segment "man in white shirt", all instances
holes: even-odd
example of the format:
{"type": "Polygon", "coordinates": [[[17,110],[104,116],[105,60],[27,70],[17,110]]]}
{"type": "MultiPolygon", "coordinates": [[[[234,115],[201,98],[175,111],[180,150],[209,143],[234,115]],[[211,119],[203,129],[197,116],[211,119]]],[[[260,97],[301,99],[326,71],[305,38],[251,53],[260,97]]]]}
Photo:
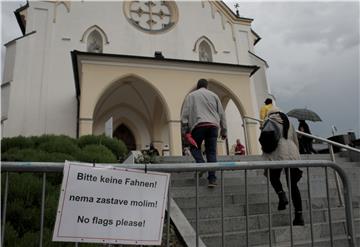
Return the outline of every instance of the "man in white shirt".
{"type": "MultiPolygon", "coordinates": [[[[207,162],[217,162],[217,152],[216,152],[218,133],[220,127],[220,136],[225,139],[227,135],[226,122],[225,113],[219,98],[216,94],[207,89],[208,83],[207,79],[200,79],[197,84],[197,89],[186,96],[181,115],[182,128],[182,132],[186,137],[188,139],[192,137],[195,141],[197,145],[191,145],[190,151],[197,163],[205,163],[204,157],[202,156],[201,149],[202,142],[205,141],[205,150],[207,162]]],[[[208,180],[209,182],[208,187],[216,187],[216,176],[214,171],[208,171],[208,180]]]]}

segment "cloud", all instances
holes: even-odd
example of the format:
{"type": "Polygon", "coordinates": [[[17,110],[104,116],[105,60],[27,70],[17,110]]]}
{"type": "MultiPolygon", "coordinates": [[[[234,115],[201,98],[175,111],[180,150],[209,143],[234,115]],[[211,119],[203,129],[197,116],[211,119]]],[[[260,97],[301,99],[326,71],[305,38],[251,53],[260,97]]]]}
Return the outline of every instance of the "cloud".
{"type": "Polygon", "coordinates": [[[292,3],[286,8],[287,14],[288,27],[292,27],[284,29],[285,42],[294,43],[314,44],[318,43],[323,45],[324,49],[341,51],[355,46],[359,44],[359,2],[331,2],[329,3],[321,2],[315,3],[292,3]]]}
{"type": "Polygon", "coordinates": [[[356,130],[359,137],[360,131],[360,108],[359,95],[360,91],[359,64],[359,2],[259,2],[255,4],[243,1],[240,5],[240,14],[247,17],[254,18],[253,28],[263,39],[255,46],[255,53],[267,60],[270,67],[267,72],[267,79],[280,107],[286,111],[291,109],[305,106],[314,110],[320,114],[323,119],[321,123],[312,124],[314,133],[325,137],[331,135],[331,125],[336,125],[339,130],[344,133],[351,129],[356,130]]]}

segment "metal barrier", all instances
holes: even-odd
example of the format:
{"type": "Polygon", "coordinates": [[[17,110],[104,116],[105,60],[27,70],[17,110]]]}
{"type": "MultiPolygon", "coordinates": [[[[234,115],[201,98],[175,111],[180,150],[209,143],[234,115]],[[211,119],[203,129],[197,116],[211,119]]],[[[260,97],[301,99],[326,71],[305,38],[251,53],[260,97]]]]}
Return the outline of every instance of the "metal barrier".
{"type": "MultiPolygon", "coordinates": [[[[346,145],[339,143],[320,137],[310,134],[296,130],[296,133],[302,136],[308,137],[328,144],[329,148],[329,152],[331,161],[336,162],[333,146],[334,146],[345,149],[346,150],[355,152],[360,153],[360,149],[355,148],[348,145],[346,145]]],[[[243,125],[244,133],[245,143],[247,147],[246,150],[246,154],[249,154],[248,151],[250,148],[250,142],[248,138],[247,128],[247,124],[252,123],[259,123],[259,124],[263,122],[262,120],[256,118],[245,116],[243,117],[244,121],[243,125]],[[256,122],[248,122],[248,120],[251,120],[256,122]]],[[[334,173],[338,195],[339,201],[339,206],[343,206],[343,200],[338,174],[334,173]]]]}
{"type": "MultiPolygon", "coordinates": [[[[353,218],[351,187],[348,177],[342,168],[335,163],[330,161],[308,160],[306,161],[269,161],[237,162],[208,163],[198,164],[191,163],[171,164],[152,164],[146,168],[150,171],[167,172],[195,172],[196,176],[195,184],[196,206],[196,246],[199,247],[199,195],[198,191],[199,187],[199,182],[198,173],[204,171],[221,171],[221,196],[222,246],[225,246],[224,219],[224,171],[239,170],[244,170],[245,180],[246,227],[246,239],[247,247],[249,244],[249,207],[247,185],[247,174],[248,170],[268,169],[277,168],[289,168],[293,167],[306,168],[307,172],[307,184],[309,204],[311,235],[312,246],[314,243],[314,237],[312,213],[310,185],[310,168],[324,168],[325,171],[329,222],[331,247],[333,246],[332,227],[328,177],[328,168],[331,168],[338,173],[342,181],[345,205],[346,221],[348,242],[350,247],[356,247],[356,239],[353,218]]],[[[42,246],[44,214],[45,198],[46,173],[57,172],[62,172],[64,163],[47,163],[25,162],[2,162],[2,172],[6,173],[5,187],[3,204],[2,233],[1,239],[3,243],[5,233],[6,211],[9,185],[8,176],[8,172],[22,172],[43,173],[43,180],[42,197],[40,221],[40,241],[39,246],[42,246]]],[[[267,201],[268,205],[269,227],[269,246],[272,246],[272,241],[271,232],[272,232],[269,187],[269,176],[267,176],[267,190],[268,196],[267,201]]],[[[146,165],[140,164],[106,164],[125,168],[144,169],[146,165]]],[[[166,246],[169,246],[169,232],[170,222],[169,217],[171,188],[169,185],[168,201],[167,210],[168,208],[167,235],[166,246]]],[[[291,247],[294,243],[292,229],[291,211],[290,209],[289,221],[291,236],[291,247]]],[[[289,188],[289,200],[291,205],[291,188],[289,188]]],[[[291,184],[291,177],[289,176],[289,184],[291,184]]]]}

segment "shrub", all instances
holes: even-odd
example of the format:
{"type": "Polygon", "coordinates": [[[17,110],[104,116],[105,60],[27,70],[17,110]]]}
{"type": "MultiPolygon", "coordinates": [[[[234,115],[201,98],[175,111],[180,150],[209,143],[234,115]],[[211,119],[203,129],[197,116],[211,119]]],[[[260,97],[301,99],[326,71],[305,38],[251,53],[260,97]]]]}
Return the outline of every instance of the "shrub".
{"type": "Polygon", "coordinates": [[[74,156],[78,153],[80,152],[80,150],[78,146],[71,141],[67,139],[54,138],[53,140],[50,140],[46,142],[41,143],[38,147],[38,149],[43,150],[49,153],[59,153],[66,154],[74,156]]]}
{"type": "Polygon", "coordinates": [[[127,148],[123,141],[114,138],[110,138],[103,135],[104,136],[100,136],[100,140],[102,145],[106,146],[108,149],[112,151],[112,152],[118,159],[121,158],[127,154],[128,152],[127,148]]]}
{"type": "Polygon", "coordinates": [[[40,136],[31,136],[30,138],[34,144],[35,147],[37,147],[44,143],[56,141],[61,142],[61,141],[70,142],[76,145],[77,145],[77,143],[76,139],[63,135],[58,135],[60,136],[54,135],[42,135],[40,136]]]}
{"type": "MultiPolygon", "coordinates": [[[[66,160],[75,160],[87,162],[108,163],[117,163],[116,157],[123,156],[126,152],[125,146],[122,142],[103,136],[89,136],[83,137],[78,140],[65,136],[44,135],[42,136],[4,138],[1,142],[2,161],[9,161],[38,162],[63,162],[66,160]],[[82,149],[77,145],[81,145],[82,149]]],[[[4,246],[12,246],[23,247],[38,246],[39,237],[40,215],[41,196],[42,188],[42,174],[16,173],[9,173],[9,181],[5,236],[4,246]]],[[[60,190],[60,186],[62,179],[62,173],[48,173],[46,176],[46,192],[44,234],[43,246],[73,246],[73,243],[56,243],[51,241],[52,232],[55,222],[60,190]]],[[[5,181],[3,173],[1,183],[2,196],[4,196],[5,181]]],[[[85,246],[98,246],[88,244],[85,246]]]]}
{"type": "Polygon", "coordinates": [[[124,143],[120,140],[115,139],[107,137],[104,135],[95,136],[93,135],[84,135],[86,136],[81,136],[78,140],[78,144],[80,148],[93,144],[98,144],[106,146],[116,157],[118,159],[124,157],[127,153],[128,152],[126,147],[124,143]]]}
{"type": "Polygon", "coordinates": [[[1,153],[3,153],[10,149],[15,148],[21,149],[28,148],[33,148],[34,146],[34,145],[33,141],[29,138],[21,136],[17,136],[19,137],[5,138],[4,137],[1,141],[1,153]]]}
{"type": "Polygon", "coordinates": [[[100,143],[100,139],[99,136],[91,135],[85,135],[78,138],[77,142],[79,147],[82,148],[88,145],[94,144],[98,144],[100,143]]]}
{"type": "Polygon", "coordinates": [[[49,158],[48,153],[41,150],[37,150],[32,148],[22,149],[17,148],[14,148],[10,149],[6,152],[2,154],[2,160],[5,161],[29,161],[36,162],[47,161],[49,158]]]}
{"type": "Polygon", "coordinates": [[[116,163],[117,161],[116,157],[115,156],[108,148],[103,145],[86,145],[82,150],[79,157],[81,161],[88,162],[93,163],[91,162],[102,163],[116,163]]]}

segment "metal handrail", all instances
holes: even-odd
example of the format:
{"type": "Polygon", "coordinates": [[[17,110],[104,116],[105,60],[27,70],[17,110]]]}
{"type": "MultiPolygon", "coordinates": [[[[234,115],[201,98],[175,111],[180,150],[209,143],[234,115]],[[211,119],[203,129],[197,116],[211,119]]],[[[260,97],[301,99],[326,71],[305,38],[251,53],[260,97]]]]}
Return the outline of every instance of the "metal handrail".
{"type": "MultiPolygon", "coordinates": [[[[148,171],[170,172],[196,172],[196,174],[201,171],[218,171],[241,170],[254,170],[263,169],[286,168],[298,167],[303,168],[316,167],[325,168],[326,174],[329,167],[335,170],[339,175],[342,181],[344,189],[345,209],[347,232],[346,231],[349,246],[354,247],[356,246],[356,238],[354,226],[351,192],[351,185],[348,177],[344,170],[340,166],[333,162],[326,160],[296,160],[284,161],[263,161],[241,162],[228,162],[206,163],[196,164],[192,163],[172,164],[151,164],[150,166],[146,166],[146,164],[104,164],[104,165],[124,168],[143,169],[147,168],[148,171]]],[[[1,167],[3,172],[63,172],[64,163],[27,162],[2,162],[1,167]]],[[[199,238],[198,231],[196,231],[196,246],[200,245],[198,239],[199,238]]],[[[329,215],[331,215],[329,200],[329,193],[327,193],[329,215]]],[[[196,192],[198,189],[198,176],[196,176],[196,192]]],[[[331,218],[329,218],[329,225],[331,229],[331,218]]],[[[271,246],[271,235],[269,240],[271,246]]],[[[43,197],[42,205],[45,201],[43,197]]],[[[292,238],[291,240],[291,245],[293,246],[292,238]]],[[[223,176],[223,172],[221,172],[221,176],[223,176]]],[[[269,199],[267,203],[271,203],[269,199]]],[[[291,184],[290,179],[288,184],[291,184]]],[[[290,194],[290,201],[291,199],[291,192],[290,194]]],[[[198,204],[196,207],[198,211],[198,204]]],[[[269,176],[267,178],[269,181],[269,176]]]]}
{"type": "MultiPolygon", "coordinates": [[[[355,148],[348,145],[346,145],[336,142],[330,140],[317,136],[296,130],[296,134],[297,133],[304,136],[317,140],[330,144],[335,146],[349,150],[360,153],[360,149],[355,148]]],[[[248,119],[256,121],[260,123],[263,122],[262,120],[251,117],[245,116],[244,115],[243,119],[248,119]]]]}

